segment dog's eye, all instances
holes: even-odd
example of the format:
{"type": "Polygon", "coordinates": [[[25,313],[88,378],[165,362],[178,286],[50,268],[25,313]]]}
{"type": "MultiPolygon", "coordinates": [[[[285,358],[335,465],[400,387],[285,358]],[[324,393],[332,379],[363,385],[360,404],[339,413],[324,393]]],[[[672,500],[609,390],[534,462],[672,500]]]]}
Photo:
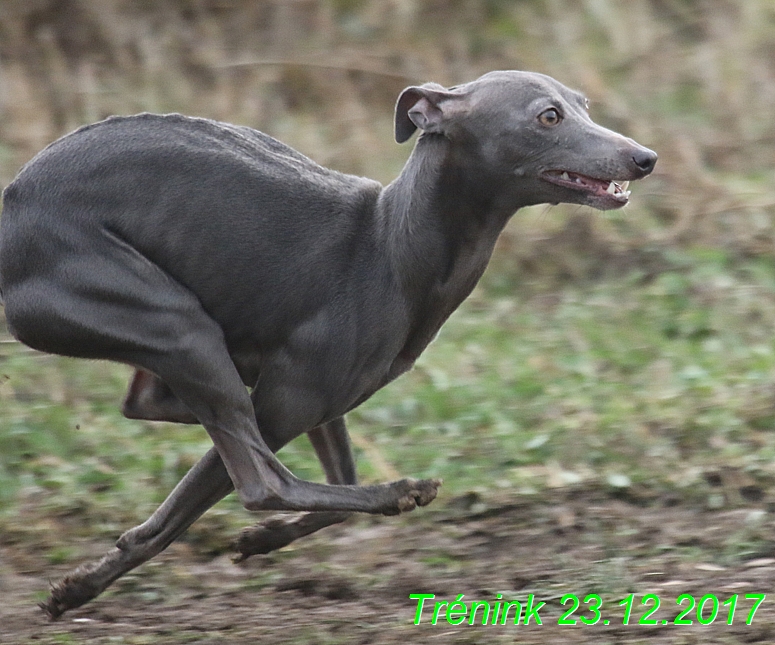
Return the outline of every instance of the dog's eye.
{"type": "Polygon", "coordinates": [[[556,108],[549,108],[543,112],[538,116],[538,120],[542,125],[550,127],[558,125],[561,121],[562,117],[556,108]]]}

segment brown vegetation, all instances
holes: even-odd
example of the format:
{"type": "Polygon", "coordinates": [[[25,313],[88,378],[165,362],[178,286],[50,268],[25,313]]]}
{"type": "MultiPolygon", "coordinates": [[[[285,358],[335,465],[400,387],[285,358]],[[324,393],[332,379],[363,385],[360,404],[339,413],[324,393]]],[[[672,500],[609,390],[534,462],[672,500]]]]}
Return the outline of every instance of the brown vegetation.
{"type": "MultiPolygon", "coordinates": [[[[773,253],[775,106],[775,6],[765,0],[609,0],[509,2],[502,0],[171,0],[148,2],[124,0],[4,0],[0,5],[0,183],[7,183],[22,163],[51,140],[78,125],[116,113],[177,111],[248,124],[279,137],[328,165],[388,181],[395,175],[409,149],[393,145],[389,133],[394,96],[407,84],[431,79],[449,85],[497,68],[521,68],[545,72],[589,93],[596,118],[660,151],[658,175],[638,189],[628,216],[612,223],[575,215],[577,229],[594,228],[609,254],[620,255],[636,247],[694,243],[711,244],[745,256],[773,253]]],[[[550,234],[563,218],[528,217],[506,242],[520,256],[535,254],[522,244],[550,234]]]]}

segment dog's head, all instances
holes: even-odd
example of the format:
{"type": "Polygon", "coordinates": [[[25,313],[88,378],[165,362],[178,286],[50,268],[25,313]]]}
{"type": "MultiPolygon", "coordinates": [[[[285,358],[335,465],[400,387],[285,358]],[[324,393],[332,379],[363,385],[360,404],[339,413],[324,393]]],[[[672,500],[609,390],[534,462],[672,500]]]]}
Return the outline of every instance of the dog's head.
{"type": "Polygon", "coordinates": [[[588,205],[603,210],[619,208],[627,203],[629,198],[628,181],[642,178],[651,173],[657,160],[657,154],[628,138],[594,123],[589,116],[587,98],[547,76],[531,72],[501,71],[487,74],[472,82],[447,89],[435,84],[407,88],[401,94],[396,105],[395,136],[398,143],[405,142],[418,127],[425,136],[444,136],[480,171],[506,182],[520,195],[521,205],[563,202],[588,205]]]}

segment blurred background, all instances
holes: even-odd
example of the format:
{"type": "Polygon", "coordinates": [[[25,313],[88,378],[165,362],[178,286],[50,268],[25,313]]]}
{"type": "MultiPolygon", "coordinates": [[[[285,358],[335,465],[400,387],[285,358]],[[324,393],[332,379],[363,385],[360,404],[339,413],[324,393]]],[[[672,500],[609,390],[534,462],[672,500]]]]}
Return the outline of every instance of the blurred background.
{"type": "MultiPolygon", "coordinates": [[[[634,185],[630,206],[605,214],[580,207],[536,207],[520,211],[508,225],[482,283],[411,371],[349,416],[363,481],[380,481],[402,475],[445,478],[443,493],[435,504],[482,508],[504,498],[537,501],[557,490],[590,491],[643,506],[683,506],[710,512],[753,507],[768,519],[775,486],[775,4],[769,0],[0,0],[0,187],[44,145],[78,126],[114,114],[175,111],[253,126],[283,140],[324,165],[388,182],[398,174],[412,147],[392,140],[392,109],[400,89],[419,82],[461,83],[498,68],[541,71],[590,96],[592,118],[659,152],[656,174],[634,185]]],[[[14,343],[6,333],[0,338],[0,540],[8,563],[31,570],[82,561],[96,538],[107,544],[123,529],[144,519],[210,444],[202,429],[124,420],[117,411],[130,371],[118,366],[39,355],[14,343]]],[[[251,519],[231,498],[193,527],[185,540],[200,554],[222,553],[234,531],[251,519]]],[[[721,549],[730,558],[775,554],[771,533],[755,523],[721,549]]],[[[281,451],[282,460],[300,477],[323,479],[304,437],[281,451]]]]}

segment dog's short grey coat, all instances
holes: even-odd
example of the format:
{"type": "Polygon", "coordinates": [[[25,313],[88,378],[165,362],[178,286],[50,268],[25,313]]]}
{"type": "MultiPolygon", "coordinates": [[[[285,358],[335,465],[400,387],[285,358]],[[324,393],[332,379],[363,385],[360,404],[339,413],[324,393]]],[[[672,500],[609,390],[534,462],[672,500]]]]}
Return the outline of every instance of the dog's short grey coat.
{"type": "Polygon", "coordinates": [[[404,170],[390,186],[325,169],[269,136],[248,128],[177,115],[116,117],[85,127],[56,141],[28,163],[5,192],[0,234],[0,284],[9,328],[18,339],[36,349],[70,356],[118,360],[137,367],[124,404],[126,416],[203,424],[215,445],[146,523],[124,534],[102,561],[82,568],[56,586],[44,607],[53,617],[92,598],[122,574],[160,552],[209,507],[235,487],[247,509],[308,511],[290,518],[273,519],[243,533],[237,545],[243,556],[271,550],[357,511],[391,514],[429,503],[436,495],[438,480],[403,480],[379,486],[358,486],[343,415],[409,368],[483,274],[500,231],[515,211],[530,204],[568,202],[615,209],[628,201],[625,183],[652,171],[657,155],[633,141],[591,122],[584,97],[544,75],[512,71],[491,73],[450,90],[434,84],[405,89],[396,106],[396,140],[405,142],[417,128],[423,131],[404,170]],[[332,486],[300,481],[281,465],[273,452],[308,431],[332,486]]]}

